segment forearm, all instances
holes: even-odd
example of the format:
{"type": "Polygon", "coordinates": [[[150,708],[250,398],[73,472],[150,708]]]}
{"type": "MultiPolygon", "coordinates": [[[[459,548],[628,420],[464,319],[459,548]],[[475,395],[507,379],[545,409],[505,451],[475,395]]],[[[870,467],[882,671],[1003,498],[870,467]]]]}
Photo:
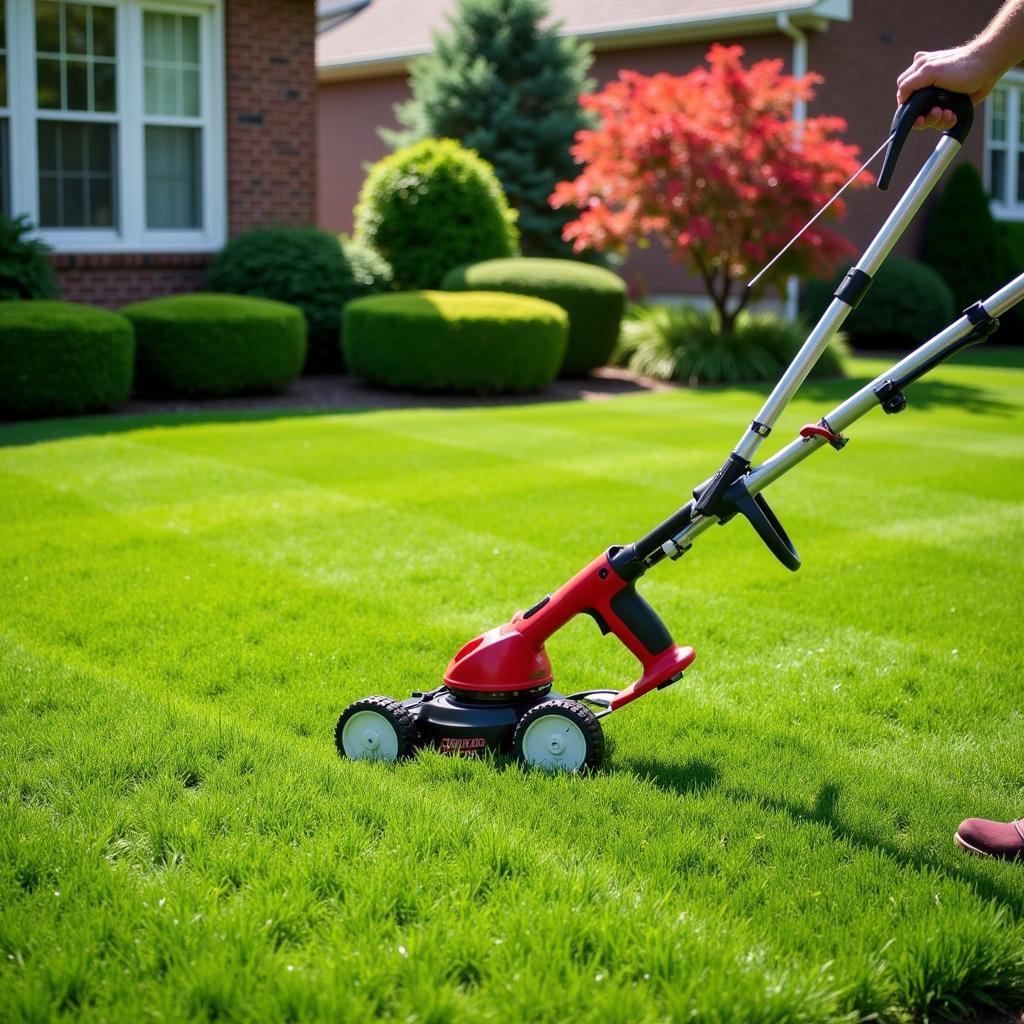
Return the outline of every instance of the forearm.
{"type": "Polygon", "coordinates": [[[993,78],[999,78],[1024,58],[1024,0],[1007,0],[989,24],[968,46],[977,52],[991,72],[993,78]]]}

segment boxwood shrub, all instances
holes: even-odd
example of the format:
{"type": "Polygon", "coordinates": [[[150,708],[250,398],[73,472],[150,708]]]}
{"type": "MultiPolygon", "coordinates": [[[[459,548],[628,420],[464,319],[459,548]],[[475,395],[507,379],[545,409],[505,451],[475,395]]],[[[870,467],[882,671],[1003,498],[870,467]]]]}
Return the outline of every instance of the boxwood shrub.
{"type": "Polygon", "coordinates": [[[209,290],[274,299],[298,306],[306,317],[308,346],[304,370],[308,373],[334,373],[343,370],[340,342],[341,310],[350,299],[382,291],[390,286],[391,272],[385,260],[367,246],[315,228],[257,228],[230,241],[213,260],[207,272],[206,286],[209,290]]]}
{"type": "Polygon", "coordinates": [[[355,237],[380,253],[393,269],[395,289],[437,288],[446,272],[454,267],[475,260],[512,256],[518,252],[516,217],[490,164],[452,139],[427,139],[385,157],[372,167],[361,190],[355,213],[355,237]]]}
{"type": "MultiPolygon", "coordinates": [[[[882,266],[862,302],[846,319],[842,328],[854,349],[899,350],[917,347],[943,328],[955,317],[954,294],[941,276],[929,266],[912,259],[890,256],[882,266]]],[[[808,284],[804,300],[804,311],[812,322],[819,318],[831,301],[833,293],[849,267],[840,271],[831,282],[813,281],[808,284]]]]}
{"type": "Polygon", "coordinates": [[[565,353],[569,318],[559,306],[532,297],[486,292],[452,293],[425,291],[375,296],[353,301],[345,309],[343,341],[346,361],[352,373],[384,386],[417,390],[451,390],[476,393],[527,392],[543,388],[556,377],[565,353]]]}
{"type": "Polygon", "coordinates": [[[121,311],[134,324],[137,349],[136,385],[141,392],[159,396],[224,396],[242,392],[283,390],[301,370],[306,352],[306,324],[299,308],[269,299],[209,293],[198,293],[148,300],[128,306],[121,311]]]}
{"type": "Polygon", "coordinates": [[[509,258],[483,261],[455,268],[445,275],[441,286],[448,291],[482,290],[507,292],[533,296],[553,302],[565,310],[569,318],[569,332],[567,350],[561,372],[563,376],[583,375],[606,363],[616,343],[627,298],[625,282],[610,270],[565,259],[545,258],[509,258]]]}
{"type": "Polygon", "coordinates": [[[52,299],[58,295],[57,277],[49,260],[50,247],[38,239],[31,238],[32,225],[24,214],[12,218],[0,214],[0,301],[34,299],[52,299]]]}
{"type": "Polygon", "coordinates": [[[134,347],[131,324],[123,316],[95,307],[49,300],[0,301],[0,416],[17,417],[74,414],[111,407],[124,400],[131,390],[134,347]]]}

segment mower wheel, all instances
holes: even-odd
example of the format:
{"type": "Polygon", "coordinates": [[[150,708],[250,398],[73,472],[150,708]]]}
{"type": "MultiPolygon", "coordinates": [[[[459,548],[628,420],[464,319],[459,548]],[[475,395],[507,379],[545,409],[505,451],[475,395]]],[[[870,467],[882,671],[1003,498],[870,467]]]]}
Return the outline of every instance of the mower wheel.
{"type": "Polygon", "coordinates": [[[571,699],[556,699],[541,702],[528,710],[518,722],[513,738],[513,749],[517,758],[527,765],[550,771],[576,772],[596,769],[601,763],[604,752],[604,740],[602,728],[594,713],[584,705],[571,699]]]}
{"type": "Polygon", "coordinates": [[[348,706],[341,715],[336,726],[335,739],[338,752],[349,759],[395,761],[408,756],[413,752],[418,736],[415,718],[401,703],[388,697],[373,696],[357,700],[348,706]]]}

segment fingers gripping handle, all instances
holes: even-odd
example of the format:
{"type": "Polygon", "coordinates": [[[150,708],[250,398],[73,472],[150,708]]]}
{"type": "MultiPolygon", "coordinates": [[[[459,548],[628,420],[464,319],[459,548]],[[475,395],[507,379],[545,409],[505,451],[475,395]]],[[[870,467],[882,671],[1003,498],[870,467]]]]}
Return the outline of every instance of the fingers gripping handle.
{"type": "Polygon", "coordinates": [[[933,108],[952,110],[957,119],[955,126],[944,133],[962,144],[969,133],[973,122],[974,106],[969,96],[932,86],[914,93],[907,102],[898,108],[891,124],[891,137],[877,182],[879,190],[886,190],[890,184],[900,153],[918,117],[927,115],[933,108]]]}

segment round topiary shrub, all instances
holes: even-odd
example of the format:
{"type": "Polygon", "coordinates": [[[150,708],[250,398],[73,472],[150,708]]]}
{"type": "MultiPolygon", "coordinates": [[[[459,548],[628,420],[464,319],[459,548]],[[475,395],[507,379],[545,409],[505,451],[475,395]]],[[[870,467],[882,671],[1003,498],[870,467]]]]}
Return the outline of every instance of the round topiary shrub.
{"type": "Polygon", "coordinates": [[[511,209],[491,166],[474,152],[449,139],[426,139],[380,160],[371,169],[362,188],[355,212],[355,237],[381,254],[392,267],[396,289],[437,288],[447,270],[470,261],[516,255],[518,244],[515,212],[511,209]]]}
{"type": "Polygon", "coordinates": [[[384,290],[390,285],[391,273],[386,261],[366,246],[315,228],[282,228],[257,228],[229,242],[212,261],[206,275],[206,286],[211,291],[275,299],[300,307],[306,319],[308,344],[305,373],[336,373],[343,369],[340,341],[341,311],[348,300],[384,290]]]}
{"type": "Polygon", "coordinates": [[[136,384],[141,392],[159,396],[223,396],[243,392],[284,390],[301,369],[306,351],[306,324],[299,308],[269,299],[209,293],[198,293],[143,301],[123,308],[121,312],[134,324],[137,350],[136,384]]]}
{"type": "MultiPolygon", "coordinates": [[[[943,328],[954,318],[955,308],[953,293],[939,274],[927,265],[914,260],[890,256],[882,266],[861,304],[848,316],[842,328],[854,349],[895,350],[918,346],[943,328]]],[[[831,302],[833,293],[847,272],[845,267],[831,282],[811,281],[807,289],[803,306],[809,318],[816,321],[831,302]]]]}
{"type": "Polygon", "coordinates": [[[375,296],[353,301],[346,309],[343,341],[346,361],[352,373],[390,387],[418,390],[452,390],[476,393],[527,392],[543,388],[556,377],[565,353],[569,317],[555,304],[531,297],[487,292],[452,293],[424,291],[375,296]]]}
{"type": "Polygon", "coordinates": [[[75,414],[110,407],[126,399],[131,389],[134,348],[132,326],[123,316],[90,306],[46,300],[0,301],[0,414],[11,417],[75,414]]]}
{"type": "Polygon", "coordinates": [[[455,268],[445,275],[441,286],[448,291],[484,290],[516,293],[545,299],[562,307],[569,316],[569,333],[567,351],[561,371],[562,376],[583,375],[606,363],[616,343],[627,296],[626,284],[612,271],[570,260],[549,258],[510,258],[484,261],[455,268]]]}

